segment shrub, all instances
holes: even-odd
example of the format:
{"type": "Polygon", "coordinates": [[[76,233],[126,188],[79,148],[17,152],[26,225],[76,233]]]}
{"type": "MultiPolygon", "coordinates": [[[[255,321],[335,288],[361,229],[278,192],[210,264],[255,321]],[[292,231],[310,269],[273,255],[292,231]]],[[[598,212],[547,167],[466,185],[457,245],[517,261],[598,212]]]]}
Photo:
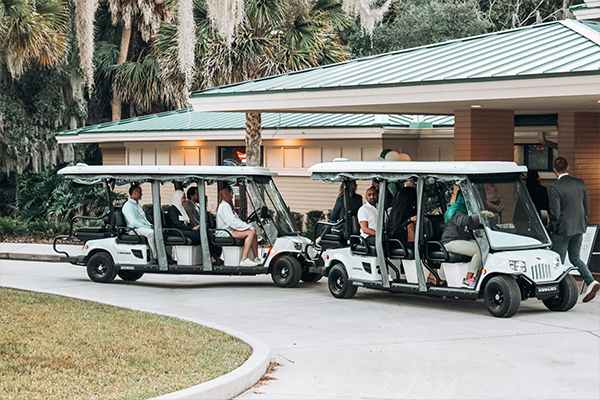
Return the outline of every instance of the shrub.
{"type": "MultiPolygon", "coordinates": [[[[323,211],[318,210],[314,210],[310,211],[306,214],[306,230],[303,235],[304,236],[312,240],[315,236],[314,235],[317,221],[325,220],[325,216],[323,211]]],[[[325,226],[319,225],[317,233],[317,237],[321,233],[325,226]]]]}
{"type": "Polygon", "coordinates": [[[302,214],[298,212],[293,212],[292,210],[291,214],[296,228],[300,230],[302,233],[303,229],[303,222],[304,218],[303,214],[302,214]]]}
{"type": "Polygon", "coordinates": [[[39,220],[30,221],[27,225],[27,232],[30,236],[34,236],[39,237],[46,239],[50,239],[55,237],[59,235],[65,235],[69,233],[70,226],[70,222],[57,222],[48,220],[38,219],[39,220]]]}
{"type": "Polygon", "coordinates": [[[107,204],[104,188],[100,185],[81,185],[65,180],[63,176],[57,174],[57,170],[65,166],[64,164],[40,172],[26,171],[18,180],[18,198],[17,207],[19,211],[21,220],[25,222],[41,220],[46,220],[50,215],[55,222],[67,221],[75,215],[98,216],[103,213],[107,204]]]}
{"type": "Polygon", "coordinates": [[[16,235],[16,236],[25,234],[27,230],[26,227],[17,220],[7,217],[0,217],[0,237],[16,235]]]}
{"type": "MultiPolygon", "coordinates": [[[[146,217],[151,224],[154,224],[153,213],[153,205],[151,202],[150,204],[146,204],[142,205],[142,208],[144,212],[146,217]]],[[[167,212],[170,207],[170,205],[166,204],[168,205],[161,205],[161,212],[165,213],[166,212],[167,212]]]]}

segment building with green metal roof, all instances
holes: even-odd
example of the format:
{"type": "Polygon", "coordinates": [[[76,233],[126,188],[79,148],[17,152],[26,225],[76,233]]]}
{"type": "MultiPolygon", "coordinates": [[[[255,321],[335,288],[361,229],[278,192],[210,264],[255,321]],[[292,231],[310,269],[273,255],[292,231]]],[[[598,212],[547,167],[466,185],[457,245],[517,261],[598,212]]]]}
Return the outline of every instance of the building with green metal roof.
{"type": "MultiPolygon", "coordinates": [[[[527,115],[556,117],[556,153],[570,160],[571,173],[584,180],[587,186],[591,204],[590,223],[600,224],[600,100],[600,23],[590,20],[561,20],[393,52],[225,86],[192,93],[190,102],[196,111],[228,111],[257,113],[270,112],[308,112],[455,115],[453,159],[465,161],[487,160],[510,161],[515,160],[516,117],[527,115]]],[[[539,135],[542,144],[548,132],[541,128],[539,135]]],[[[597,0],[586,2],[586,7],[598,7],[597,0]]]]}

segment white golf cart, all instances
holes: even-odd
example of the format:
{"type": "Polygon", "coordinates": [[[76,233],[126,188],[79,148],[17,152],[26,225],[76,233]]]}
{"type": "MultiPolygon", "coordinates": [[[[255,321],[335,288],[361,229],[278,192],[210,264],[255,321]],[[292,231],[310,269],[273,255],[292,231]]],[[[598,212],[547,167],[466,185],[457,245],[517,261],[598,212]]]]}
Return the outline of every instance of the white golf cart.
{"type": "Polygon", "coordinates": [[[87,273],[91,280],[104,283],[113,281],[117,275],[124,280],[135,281],[145,273],[235,275],[271,274],[274,283],[281,287],[295,287],[301,280],[313,283],[322,277],[319,267],[322,262],[307,255],[312,246],[309,240],[299,235],[292,218],[272,179],[278,174],[262,167],[210,166],[90,166],[79,164],[61,169],[58,173],[67,179],[82,184],[104,184],[110,209],[103,217],[94,218],[77,216],[72,219],[70,235],[58,236],[54,242],[54,250],[65,255],[61,261],[87,267],[87,273]],[[257,256],[264,258],[263,264],[255,267],[240,267],[239,263],[244,240],[234,238],[226,231],[216,230],[214,215],[207,211],[206,188],[214,188],[216,194],[216,182],[226,182],[234,188],[237,212],[256,228],[262,243],[257,256]],[[199,207],[200,223],[199,235],[200,246],[195,246],[177,229],[165,229],[164,216],[161,211],[160,184],[173,183],[183,186],[196,182],[200,201],[199,207]],[[152,262],[146,237],[140,236],[127,227],[120,207],[113,204],[112,194],[115,186],[128,185],[132,183],[151,183],[155,238],[157,247],[157,263],[152,262]],[[74,258],[56,249],[56,242],[67,238],[83,244],[83,252],[74,258]],[[102,226],[82,227],[73,231],[73,221],[95,219],[102,221],[102,226]],[[222,250],[223,260],[213,254],[222,250]],[[178,260],[171,260],[174,252],[178,260]]]}
{"type": "Polygon", "coordinates": [[[331,183],[352,180],[379,181],[378,221],[374,248],[359,235],[357,217],[347,212],[343,221],[321,224],[337,226],[321,238],[320,244],[324,261],[323,274],[327,276],[330,292],[335,298],[351,298],[359,286],[399,293],[412,293],[443,297],[476,299],[483,298],[489,312],[496,317],[510,317],[518,311],[521,301],[531,297],[540,298],[549,310],[564,311],[571,309],[577,302],[577,284],[569,272],[573,268],[561,264],[559,256],[550,250],[551,241],[520,177],[527,169],[510,162],[351,162],[343,159],[335,162],[318,164],[309,169],[312,179],[331,183]],[[474,234],[482,255],[483,268],[474,289],[461,288],[462,280],[466,275],[469,257],[449,252],[439,241],[445,226],[443,216],[452,197],[455,185],[461,187],[470,215],[470,227],[474,234]],[[386,220],[386,190],[391,186],[402,187],[406,181],[416,182],[417,214],[415,241],[407,244],[392,237],[386,228],[395,222],[386,220]],[[491,186],[494,191],[494,196],[502,200],[501,212],[488,205],[493,194],[485,194],[491,186]]]}

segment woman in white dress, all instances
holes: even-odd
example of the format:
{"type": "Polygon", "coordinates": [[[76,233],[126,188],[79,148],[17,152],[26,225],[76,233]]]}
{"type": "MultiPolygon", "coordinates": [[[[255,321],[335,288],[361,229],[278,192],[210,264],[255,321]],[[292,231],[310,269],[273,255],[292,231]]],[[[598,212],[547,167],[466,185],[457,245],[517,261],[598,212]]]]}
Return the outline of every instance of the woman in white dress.
{"type": "Polygon", "coordinates": [[[234,238],[244,239],[244,244],[240,266],[245,266],[252,267],[262,264],[261,260],[258,256],[258,245],[256,232],[251,225],[241,220],[233,211],[233,189],[227,184],[223,183],[218,193],[218,202],[216,222],[218,229],[228,230],[234,238]],[[250,247],[255,258],[254,261],[248,258],[250,247]]]}

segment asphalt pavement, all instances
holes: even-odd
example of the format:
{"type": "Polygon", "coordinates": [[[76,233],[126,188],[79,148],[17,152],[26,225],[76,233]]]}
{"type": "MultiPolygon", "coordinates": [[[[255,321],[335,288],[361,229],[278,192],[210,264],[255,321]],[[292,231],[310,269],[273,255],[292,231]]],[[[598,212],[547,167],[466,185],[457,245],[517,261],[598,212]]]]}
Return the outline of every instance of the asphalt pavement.
{"type": "Polygon", "coordinates": [[[112,284],[97,284],[88,279],[85,268],[61,263],[15,260],[13,255],[31,252],[42,255],[43,250],[21,245],[20,250],[0,243],[0,286],[51,293],[169,315],[234,330],[267,345],[276,369],[264,380],[240,395],[239,399],[594,399],[600,399],[600,298],[585,304],[578,302],[574,309],[564,313],[548,311],[540,301],[532,299],[522,302],[519,312],[510,319],[493,318],[487,311],[482,301],[439,299],[413,295],[397,295],[360,288],[353,299],[339,300],[330,295],[325,280],[288,289],[277,288],[268,276],[244,277],[237,276],[145,275],[138,281],[130,284],[117,278],[112,284]]]}

